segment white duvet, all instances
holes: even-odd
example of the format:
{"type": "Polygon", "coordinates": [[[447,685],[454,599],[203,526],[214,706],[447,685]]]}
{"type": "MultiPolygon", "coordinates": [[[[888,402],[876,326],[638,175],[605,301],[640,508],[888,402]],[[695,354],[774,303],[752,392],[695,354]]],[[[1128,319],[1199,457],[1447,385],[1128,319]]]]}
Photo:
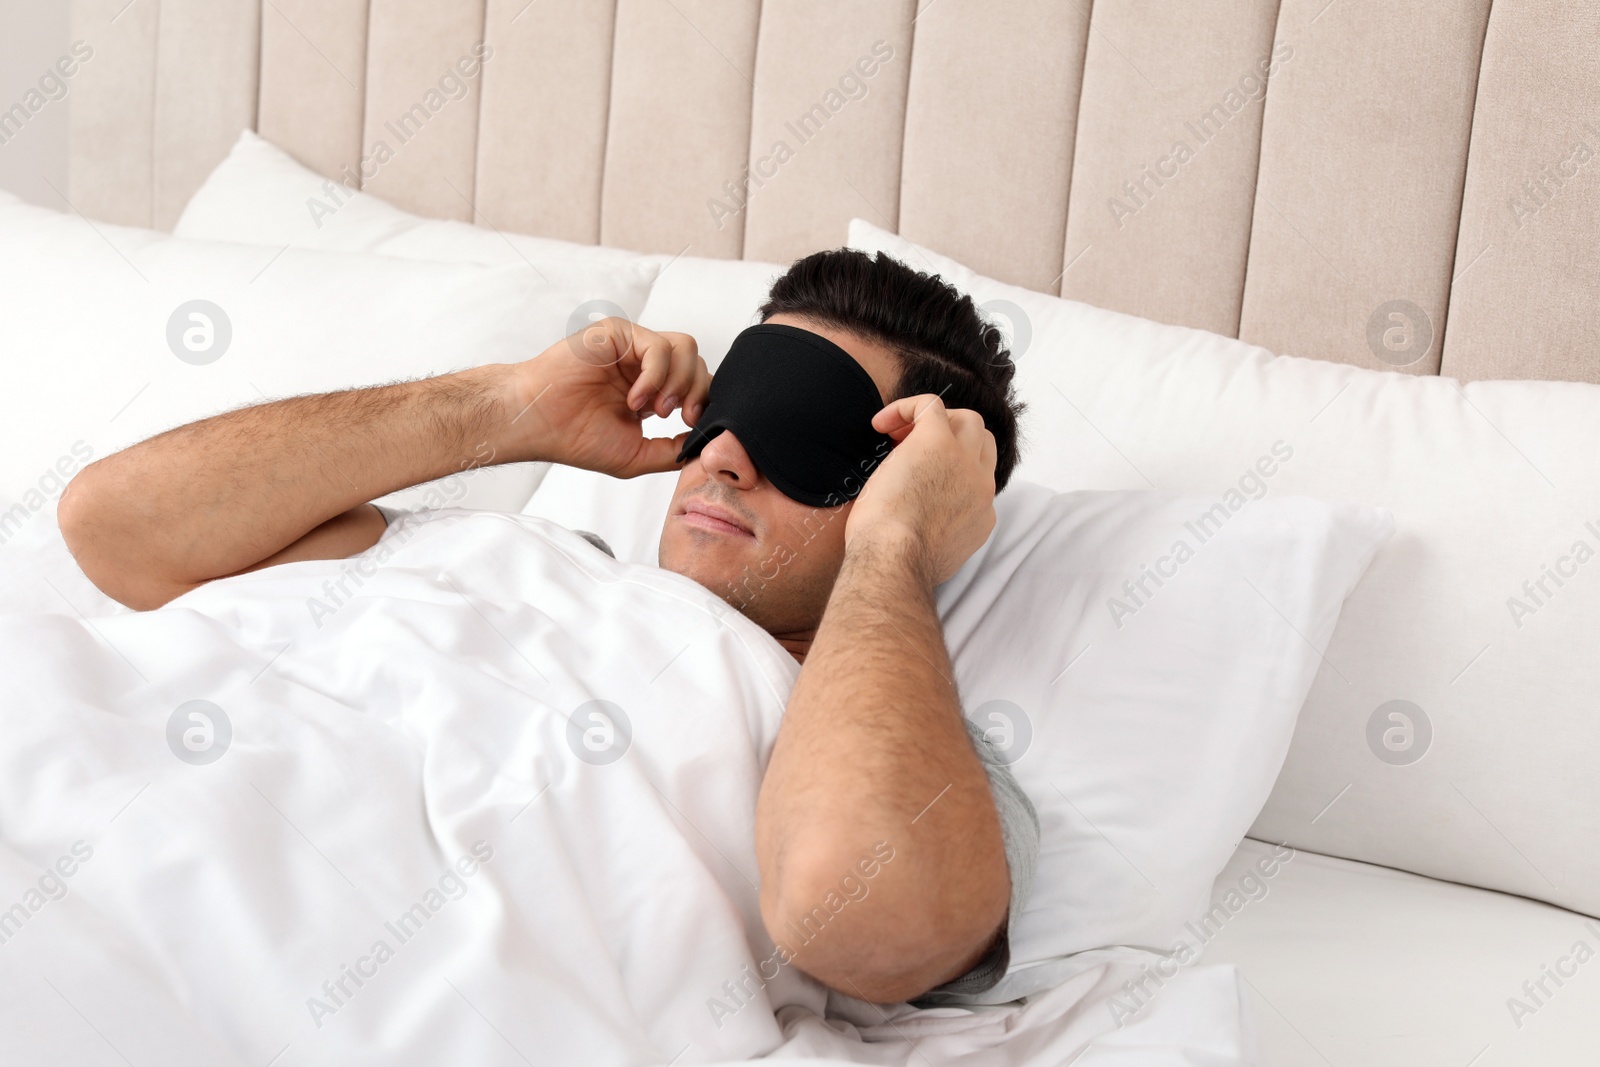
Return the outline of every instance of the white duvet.
{"type": "Polygon", "coordinates": [[[775,641],[692,581],[652,568],[613,562],[576,535],[537,518],[448,510],[392,526],[374,550],[352,560],[293,564],[209,584],[152,613],[106,612],[43,529],[7,545],[0,561],[0,776],[0,1063],[165,1064],[689,1064],[765,1057],[873,1063],[1228,1065],[1251,1062],[1252,1037],[1233,968],[1187,966],[1147,998],[1128,995],[1156,957],[1126,949],[1082,955],[1076,975],[1027,1003],[983,1010],[880,1008],[833,996],[789,967],[777,968],[759,917],[752,821],[760,778],[797,667],[775,641]]]}

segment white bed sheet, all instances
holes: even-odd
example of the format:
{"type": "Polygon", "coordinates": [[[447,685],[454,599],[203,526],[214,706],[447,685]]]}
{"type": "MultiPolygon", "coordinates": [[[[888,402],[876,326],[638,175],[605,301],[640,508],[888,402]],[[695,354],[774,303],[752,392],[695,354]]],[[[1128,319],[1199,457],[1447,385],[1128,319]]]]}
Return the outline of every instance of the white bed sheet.
{"type": "Polygon", "coordinates": [[[396,525],[362,558],[294,564],[209,584],[152,613],[127,613],[94,598],[46,520],[0,551],[0,957],[0,1062],[158,1062],[169,1064],[693,1063],[765,1057],[867,1063],[1232,1065],[1256,1062],[1250,1011],[1232,966],[1185,966],[1121,1025],[1115,1008],[1156,959],[1131,949],[1082,954],[1078,973],[1026,1004],[984,1010],[881,1008],[834,996],[790,968],[739,998],[727,991],[773,952],[758,917],[752,817],[761,774],[796,666],[770,637],[693,582],[657,569],[614,562],[544,519],[450,509],[396,525]],[[223,710],[232,739],[213,763],[179,758],[168,734],[175,709],[199,699],[223,710]],[[589,758],[569,715],[593,698],[621,705],[631,724],[630,744],[614,762],[589,758]]]}

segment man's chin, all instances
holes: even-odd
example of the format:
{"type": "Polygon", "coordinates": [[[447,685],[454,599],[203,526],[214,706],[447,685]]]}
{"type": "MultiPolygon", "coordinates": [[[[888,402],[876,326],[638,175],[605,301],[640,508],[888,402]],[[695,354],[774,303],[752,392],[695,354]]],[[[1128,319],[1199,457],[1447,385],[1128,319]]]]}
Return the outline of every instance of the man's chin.
{"type": "Polygon", "coordinates": [[[756,563],[746,558],[747,553],[734,552],[730,546],[715,543],[695,544],[698,539],[691,534],[681,533],[665,536],[658,550],[658,557],[662,568],[689,578],[726,599],[734,596],[746,578],[756,580],[756,563]]]}

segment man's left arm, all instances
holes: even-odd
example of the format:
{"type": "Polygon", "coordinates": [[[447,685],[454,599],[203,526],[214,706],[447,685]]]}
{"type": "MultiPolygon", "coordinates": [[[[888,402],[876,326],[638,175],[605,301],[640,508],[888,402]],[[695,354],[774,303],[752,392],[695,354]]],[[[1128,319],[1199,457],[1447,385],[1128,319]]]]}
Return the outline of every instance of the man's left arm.
{"type": "Polygon", "coordinates": [[[994,440],[974,411],[946,410],[937,398],[924,395],[889,404],[873,423],[898,442],[856,499],[846,525],[846,557],[791,697],[762,787],[757,816],[757,848],[762,877],[761,908],[767,931],[801,969],[838,991],[881,1004],[907,1000],[964,973],[983,957],[1006,921],[1010,887],[1001,828],[985,770],[967,734],[933,593],[983,543],[994,524],[994,440]]]}

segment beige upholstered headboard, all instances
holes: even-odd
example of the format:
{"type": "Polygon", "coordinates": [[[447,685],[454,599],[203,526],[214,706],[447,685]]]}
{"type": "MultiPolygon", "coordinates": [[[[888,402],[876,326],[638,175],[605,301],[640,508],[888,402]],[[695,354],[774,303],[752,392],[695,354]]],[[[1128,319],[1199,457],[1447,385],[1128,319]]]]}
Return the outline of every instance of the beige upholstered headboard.
{"type": "Polygon", "coordinates": [[[1324,0],[616,0],[75,0],[75,34],[96,49],[73,90],[72,200],[87,216],[165,228],[247,125],[328,175],[362,172],[365,187],[411,210],[516,231],[657,252],[783,261],[843,242],[847,219],[858,214],[1007,281],[1158,319],[1235,335],[1284,352],[1416,373],[1600,381],[1600,5],[1538,0],[1324,0]]]}

